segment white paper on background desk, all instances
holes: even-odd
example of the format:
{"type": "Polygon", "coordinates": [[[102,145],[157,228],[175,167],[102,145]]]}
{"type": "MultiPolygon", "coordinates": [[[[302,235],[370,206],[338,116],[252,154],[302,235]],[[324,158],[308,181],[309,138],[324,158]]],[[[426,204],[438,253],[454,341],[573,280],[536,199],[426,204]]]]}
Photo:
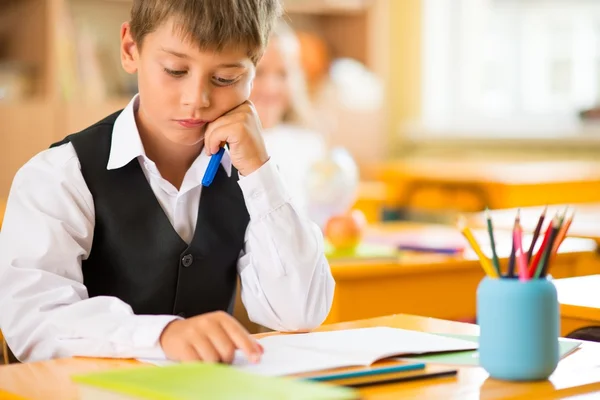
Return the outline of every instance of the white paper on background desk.
{"type": "MultiPolygon", "coordinates": [[[[478,344],[470,341],[415,331],[384,327],[374,327],[345,330],[268,336],[259,340],[265,351],[259,363],[251,364],[241,352],[237,350],[233,365],[241,370],[262,375],[287,375],[340,367],[359,366],[367,366],[381,359],[396,356],[477,349],[478,344]]],[[[173,362],[157,360],[139,360],[157,365],[167,365],[173,362]]]]}

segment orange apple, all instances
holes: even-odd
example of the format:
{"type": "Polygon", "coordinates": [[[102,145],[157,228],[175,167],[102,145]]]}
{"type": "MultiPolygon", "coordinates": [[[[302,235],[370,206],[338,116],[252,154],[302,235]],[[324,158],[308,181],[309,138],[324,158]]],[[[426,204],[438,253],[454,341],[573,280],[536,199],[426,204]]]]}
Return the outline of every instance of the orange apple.
{"type": "Polygon", "coordinates": [[[337,250],[348,251],[357,247],[361,240],[365,224],[365,220],[364,215],[359,211],[355,210],[348,213],[332,216],[327,222],[324,229],[324,234],[328,241],[337,250]]]}

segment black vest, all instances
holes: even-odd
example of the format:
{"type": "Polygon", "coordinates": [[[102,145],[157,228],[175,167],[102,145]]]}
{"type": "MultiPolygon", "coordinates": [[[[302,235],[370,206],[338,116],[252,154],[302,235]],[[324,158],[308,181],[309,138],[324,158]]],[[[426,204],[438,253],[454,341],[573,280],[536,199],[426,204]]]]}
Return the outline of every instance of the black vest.
{"type": "Polygon", "coordinates": [[[52,147],[71,142],[80,161],[82,174],[94,200],[95,224],[92,248],[88,258],[82,261],[83,277],[90,296],[115,296],[128,303],[136,314],[172,314],[187,317],[218,310],[232,312],[236,283],[237,261],[242,249],[249,217],[241,190],[237,182],[237,172],[234,168],[230,179],[221,166],[211,186],[202,188],[197,220],[193,239],[189,245],[184,242],[174,229],[154,194],[136,158],[120,169],[107,170],[114,122],[121,112],[117,112],[83,131],[69,136],[52,147]]]}

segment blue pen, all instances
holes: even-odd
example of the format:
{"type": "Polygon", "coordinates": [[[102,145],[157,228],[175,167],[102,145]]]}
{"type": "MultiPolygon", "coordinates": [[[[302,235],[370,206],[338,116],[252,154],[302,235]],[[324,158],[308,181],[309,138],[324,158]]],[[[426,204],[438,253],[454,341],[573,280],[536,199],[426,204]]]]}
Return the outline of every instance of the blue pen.
{"type": "Polygon", "coordinates": [[[212,182],[217,172],[226,148],[222,147],[216,154],[212,155],[202,180],[202,185],[208,187],[212,182]]]}

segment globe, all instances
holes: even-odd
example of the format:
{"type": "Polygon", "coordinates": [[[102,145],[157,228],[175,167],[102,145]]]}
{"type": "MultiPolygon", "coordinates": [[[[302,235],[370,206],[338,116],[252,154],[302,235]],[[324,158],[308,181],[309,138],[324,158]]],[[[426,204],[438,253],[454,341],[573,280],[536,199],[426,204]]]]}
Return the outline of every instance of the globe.
{"type": "Polygon", "coordinates": [[[358,167],[350,154],[344,147],[334,147],[328,151],[324,157],[313,163],[309,169],[306,180],[307,208],[310,217],[323,229],[328,220],[333,216],[345,213],[351,209],[357,198],[359,179],[358,167]]]}

